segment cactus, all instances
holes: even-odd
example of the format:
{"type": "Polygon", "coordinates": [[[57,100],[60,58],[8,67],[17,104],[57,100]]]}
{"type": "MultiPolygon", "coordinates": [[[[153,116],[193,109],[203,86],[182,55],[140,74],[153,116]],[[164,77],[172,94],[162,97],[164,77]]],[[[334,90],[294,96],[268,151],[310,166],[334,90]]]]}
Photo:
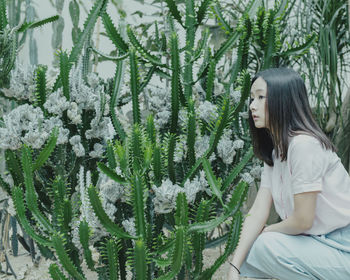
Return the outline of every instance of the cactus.
{"type": "MultiPolygon", "coordinates": [[[[63,50],[59,53],[59,75],[52,89],[47,85],[47,68],[41,64],[36,68],[35,99],[33,106],[49,119],[53,114],[44,105],[51,95],[62,91],[66,103],[73,108],[74,94],[72,87],[76,81],[71,71],[82,71],[80,84],[87,86],[91,69],[90,55],[92,50],[104,60],[110,60],[116,67],[114,77],[106,82],[98,80],[99,98],[94,109],[79,107],[81,120],[72,120],[67,108],[61,114],[62,127],[54,129],[42,149],[35,149],[24,144],[21,150],[6,150],[6,166],[14,181],[13,189],[0,175],[0,185],[12,196],[19,222],[44,253],[55,255],[57,264],[50,265],[49,272],[53,279],[85,279],[82,262],[101,279],[126,279],[127,271],[131,271],[134,279],[209,279],[233,251],[238,241],[242,220],[240,209],[248,191],[248,186],[238,175],[250,168],[253,153],[247,135],[248,123],[239,113],[248,110],[247,101],[249,95],[251,74],[260,68],[274,65],[285,58],[287,54],[300,55],[312,42],[312,36],[302,46],[282,50],[278,23],[282,12],[277,6],[272,10],[259,9],[256,20],[252,14],[254,0],[249,2],[237,28],[231,27],[218,1],[201,0],[196,10],[194,0],[184,1],[184,15],[174,0],[166,0],[168,13],[163,20],[148,26],[156,31],[145,44],[133,25],[127,26],[125,37],[122,28],[116,28],[106,10],[107,0],[97,0],[88,14],[81,32],[78,27],[80,5],[74,0],[69,3],[73,23],[73,47],[71,52],[63,50]],[[160,119],[157,111],[144,118],[144,108],[149,109],[147,92],[151,92],[153,78],[158,78],[167,85],[168,118],[160,119]],[[208,13],[214,15],[226,31],[224,41],[214,53],[211,49],[209,29],[202,29],[208,13]],[[98,17],[101,17],[105,30],[115,49],[111,54],[105,54],[93,47],[92,33],[98,17]],[[233,135],[246,141],[228,165],[219,155],[221,140],[233,135]],[[225,251],[208,270],[203,271],[203,251],[206,246],[226,241],[225,251]],[[94,138],[90,134],[93,121],[100,122],[109,118],[108,129],[114,133],[105,138],[100,130],[94,138]],[[129,102],[132,107],[132,126],[118,116],[122,106],[129,102]],[[210,238],[210,232],[226,222],[231,228],[217,239],[210,238]],[[198,105],[209,104],[215,108],[212,118],[206,119],[198,105]],[[230,57],[234,47],[238,50],[234,63],[226,67],[223,57],[230,57]],[[83,152],[77,153],[72,138],[80,136],[83,152]],[[231,87],[240,93],[239,100],[231,101],[230,92],[231,87]],[[181,46],[178,27],[186,33],[186,43],[181,46]],[[93,249],[101,254],[97,264],[93,259],[93,249]],[[63,129],[67,129],[67,143],[62,145],[63,129]],[[259,58],[258,62],[251,60],[254,51],[259,58]],[[208,140],[200,151],[200,141],[204,139],[208,140]],[[97,154],[99,148],[106,149],[103,155],[97,154]],[[197,44],[195,39],[201,31],[201,37],[197,44]],[[126,91],[122,87],[128,83],[126,91]]],[[[58,19],[54,17],[40,22],[23,24],[18,30],[9,30],[4,0],[0,0],[0,43],[7,41],[5,50],[9,57],[1,71],[1,87],[9,82],[8,72],[12,69],[17,49],[17,37],[10,32],[24,31],[58,19]]],[[[32,102],[12,99],[19,104],[32,102]]]]}

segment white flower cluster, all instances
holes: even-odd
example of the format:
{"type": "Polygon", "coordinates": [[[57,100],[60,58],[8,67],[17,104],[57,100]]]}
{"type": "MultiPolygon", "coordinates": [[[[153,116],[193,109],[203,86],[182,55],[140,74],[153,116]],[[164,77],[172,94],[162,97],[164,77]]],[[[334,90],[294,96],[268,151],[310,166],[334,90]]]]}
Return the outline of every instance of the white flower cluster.
{"type": "Polygon", "coordinates": [[[61,117],[63,112],[68,109],[70,104],[69,103],[66,98],[63,94],[63,92],[62,88],[59,88],[58,90],[48,95],[46,102],[44,104],[44,108],[50,113],[58,116],[61,117]]]}
{"type": "MultiPolygon", "coordinates": [[[[206,135],[199,137],[196,138],[195,150],[196,158],[197,159],[203,156],[208,149],[209,147],[210,136],[206,135]]],[[[209,157],[209,161],[211,162],[216,159],[215,153],[211,153],[213,154],[209,157]]]]}
{"type": "MultiPolygon", "coordinates": [[[[120,199],[121,200],[125,202],[127,198],[125,197],[126,193],[126,188],[122,185],[109,178],[108,176],[103,173],[99,173],[99,178],[97,183],[97,187],[98,187],[103,207],[109,217],[113,220],[114,215],[117,209],[116,209],[115,205],[116,201],[120,199]]],[[[118,168],[119,170],[118,166],[116,172],[119,173],[118,168]]]]}
{"type": "Polygon", "coordinates": [[[98,143],[95,143],[94,146],[94,150],[89,153],[89,156],[93,158],[101,158],[103,155],[105,148],[104,150],[104,146],[98,143]]]}
{"type": "Polygon", "coordinates": [[[213,120],[214,120],[218,117],[217,106],[206,100],[204,102],[200,104],[198,108],[196,108],[196,113],[200,118],[208,123],[209,123],[213,120]]]}
{"type": "Polygon", "coordinates": [[[235,104],[239,102],[241,97],[241,93],[240,91],[236,91],[232,89],[232,88],[231,86],[230,93],[230,99],[233,100],[234,104],[235,104]]]}
{"type": "Polygon", "coordinates": [[[261,165],[257,165],[253,167],[250,171],[251,176],[256,179],[260,180],[262,171],[263,171],[263,167],[259,166],[261,165]]]}
{"type": "Polygon", "coordinates": [[[234,156],[235,156],[236,152],[238,149],[242,149],[244,145],[244,141],[239,139],[233,141],[229,138],[232,134],[232,130],[228,130],[225,130],[218,144],[217,148],[218,156],[222,159],[225,164],[232,164],[234,156]]]}
{"type": "Polygon", "coordinates": [[[244,173],[240,175],[242,180],[249,184],[250,185],[252,185],[254,183],[254,179],[251,175],[251,174],[247,172],[245,173],[244,173]]]}
{"type": "MultiPolygon", "coordinates": [[[[74,219],[71,226],[72,230],[72,241],[81,251],[82,247],[80,243],[79,232],[79,226],[80,222],[84,220],[88,223],[89,227],[92,231],[92,235],[90,239],[91,243],[101,239],[101,237],[105,236],[108,234],[98,219],[93,210],[89,199],[87,189],[91,184],[91,172],[87,171],[85,176],[84,167],[81,166],[78,176],[79,184],[76,189],[78,196],[80,196],[80,211],[81,215],[74,219]]],[[[115,209],[113,213],[113,211],[109,211],[105,209],[105,210],[110,217],[114,215],[115,209]]],[[[103,195],[101,198],[103,207],[106,204],[103,195]]]]}
{"type": "Polygon", "coordinates": [[[161,88],[153,86],[148,86],[145,90],[145,95],[148,108],[154,115],[154,122],[157,129],[163,128],[169,121],[171,114],[171,90],[166,88],[161,88]]]}
{"type": "Polygon", "coordinates": [[[176,200],[178,193],[182,192],[186,194],[186,196],[188,203],[193,203],[195,199],[196,195],[199,191],[204,191],[211,195],[210,189],[208,189],[208,184],[205,178],[204,171],[201,171],[199,177],[197,175],[192,181],[188,180],[186,181],[183,188],[176,184],[173,184],[169,179],[163,180],[160,187],[155,186],[152,188],[155,194],[154,200],[155,212],[160,214],[169,213],[176,207],[176,200]]]}
{"type": "Polygon", "coordinates": [[[16,65],[11,72],[10,87],[7,89],[2,89],[5,95],[5,96],[17,99],[18,100],[24,100],[35,101],[35,94],[34,96],[36,86],[35,81],[34,67],[29,65],[25,67],[17,62],[16,65]]]}
{"type": "Polygon", "coordinates": [[[177,142],[176,141],[176,145],[174,153],[174,162],[176,162],[178,163],[182,161],[187,150],[186,141],[187,141],[187,137],[185,134],[181,134],[177,142]]]}
{"type": "Polygon", "coordinates": [[[123,221],[122,224],[126,232],[133,236],[137,236],[136,235],[135,218],[133,217],[131,218],[123,221]]]}
{"type": "Polygon", "coordinates": [[[86,220],[91,228],[94,230],[101,227],[101,225],[93,210],[89,200],[87,190],[88,188],[91,184],[91,172],[89,171],[86,172],[86,178],[84,178],[84,167],[80,166],[79,177],[79,187],[78,192],[79,190],[81,204],[80,209],[81,214],[80,216],[80,220],[86,220]]]}
{"type": "Polygon", "coordinates": [[[69,131],[63,127],[62,121],[59,118],[53,117],[45,119],[43,113],[40,108],[31,106],[33,105],[24,104],[17,107],[4,116],[4,127],[0,127],[0,149],[8,149],[15,150],[20,148],[22,144],[27,144],[27,145],[37,149],[41,148],[48,138],[54,127],[58,127],[59,129],[57,144],[62,144],[67,143],[69,131]]]}
{"type": "Polygon", "coordinates": [[[81,143],[81,139],[80,135],[76,135],[72,137],[71,137],[69,141],[69,142],[72,146],[72,148],[75,153],[77,157],[83,157],[85,154],[85,150],[82,144],[81,143]]]}
{"type": "Polygon", "coordinates": [[[94,73],[89,73],[87,76],[87,84],[83,79],[81,62],[75,67],[73,67],[70,73],[70,97],[71,105],[67,113],[68,117],[74,122],[78,122],[82,120],[79,114],[83,110],[95,110],[95,116],[90,125],[90,129],[86,131],[85,136],[88,139],[96,138],[105,140],[106,141],[114,138],[116,133],[112,124],[111,118],[107,117],[109,110],[109,106],[110,96],[104,93],[103,86],[99,84],[99,77],[94,73]]]}
{"type": "Polygon", "coordinates": [[[63,94],[63,92],[62,88],[59,88],[58,90],[48,95],[46,102],[44,104],[44,108],[50,113],[55,115],[59,117],[62,117],[63,112],[67,110],[67,115],[73,124],[78,124],[82,123],[81,115],[82,111],[83,108],[78,107],[78,105],[74,102],[69,102],[63,94]]]}

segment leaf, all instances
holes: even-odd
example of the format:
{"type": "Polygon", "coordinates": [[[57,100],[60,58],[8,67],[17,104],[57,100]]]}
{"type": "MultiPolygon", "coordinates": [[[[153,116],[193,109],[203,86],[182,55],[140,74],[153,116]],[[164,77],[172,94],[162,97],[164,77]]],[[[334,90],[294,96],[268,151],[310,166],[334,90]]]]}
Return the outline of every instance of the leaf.
{"type": "Polygon", "coordinates": [[[65,250],[63,237],[59,234],[55,233],[52,238],[54,247],[56,251],[56,255],[57,255],[61,265],[62,265],[69,274],[77,280],[86,280],[86,279],[78,270],[74,265],[72,261],[65,250]]]}
{"type": "Polygon", "coordinates": [[[134,213],[136,232],[137,236],[144,238],[146,237],[146,222],[145,218],[144,191],[144,186],[142,180],[139,175],[135,175],[132,181],[132,202],[134,213]]]}
{"type": "Polygon", "coordinates": [[[180,13],[174,0],[165,0],[172,16],[179,22],[182,27],[183,25],[180,13]]]}
{"type": "Polygon", "coordinates": [[[306,42],[297,47],[288,49],[284,52],[280,53],[281,56],[288,57],[296,55],[299,55],[303,53],[307,50],[312,47],[312,45],[316,42],[317,38],[317,35],[314,33],[312,33],[312,36],[306,40],[306,42]]]}
{"type": "Polygon", "coordinates": [[[98,168],[110,178],[117,182],[121,184],[126,184],[127,182],[124,178],[117,174],[115,171],[108,167],[103,163],[99,162],[100,163],[97,163],[98,168]]]}
{"type": "Polygon", "coordinates": [[[32,227],[26,216],[26,212],[24,199],[23,196],[23,191],[19,188],[21,187],[14,187],[13,191],[12,192],[12,196],[14,204],[17,214],[17,216],[26,233],[33,239],[40,244],[47,247],[52,247],[52,242],[46,238],[37,234],[35,230],[32,227]]]}
{"type": "Polygon", "coordinates": [[[65,277],[65,276],[60,270],[57,264],[53,263],[52,263],[49,268],[49,271],[50,275],[53,280],[67,280],[69,279],[65,277]]]}
{"type": "Polygon", "coordinates": [[[39,65],[36,69],[36,78],[35,76],[36,84],[35,94],[36,98],[36,106],[38,106],[43,110],[41,111],[45,112],[44,104],[46,101],[46,76],[47,66],[39,65]]]}
{"type": "Polygon", "coordinates": [[[155,65],[160,66],[166,67],[166,65],[161,62],[161,59],[153,55],[146,49],[145,49],[137,39],[132,30],[129,24],[127,27],[127,33],[130,41],[134,48],[146,59],[150,62],[155,65]]]}
{"type": "Polygon", "coordinates": [[[33,167],[33,171],[37,170],[41,167],[43,166],[43,165],[47,160],[53,151],[54,151],[56,144],[59,132],[58,128],[56,126],[51,133],[51,134],[46,145],[40,152],[40,153],[36,159],[34,164],[33,167]]]}
{"type": "Polygon", "coordinates": [[[6,10],[6,0],[0,0],[0,31],[4,31],[5,27],[8,25],[8,22],[6,10]]]}
{"type": "Polygon", "coordinates": [[[66,97],[67,101],[70,101],[70,94],[69,77],[69,73],[72,65],[69,61],[68,54],[64,51],[59,52],[60,76],[63,88],[63,95],[66,97]]]}
{"type": "Polygon", "coordinates": [[[178,128],[178,122],[179,102],[180,90],[181,86],[180,81],[180,62],[178,46],[178,39],[177,35],[174,31],[171,36],[171,65],[173,72],[172,70],[171,92],[171,125],[170,132],[175,134],[178,128]]]}
{"type": "Polygon", "coordinates": [[[139,92],[140,94],[139,87],[139,74],[137,60],[136,54],[134,48],[130,48],[130,86],[132,97],[132,105],[133,111],[132,109],[133,115],[133,123],[138,125],[141,121],[140,109],[139,100],[139,92]]]}
{"type": "Polygon", "coordinates": [[[59,19],[59,15],[55,15],[55,16],[50,17],[43,20],[38,21],[34,22],[25,22],[19,27],[18,32],[23,32],[27,30],[27,29],[31,29],[43,26],[44,25],[55,21],[59,19]]]}
{"type": "Polygon", "coordinates": [[[207,180],[211,189],[213,194],[218,198],[221,203],[221,204],[224,208],[225,206],[222,200],[221,185],[219,181],[218,182],[216,178],[214,175],[209,162],[207,159],[203,159],[203,168],[206,174],[207,180]]]}
{"type": "Polygon", "coordinates": [[[222,13],[222,8],[219,2],[219,1],[216,0],[215,2],[216,3],[212,5],[212,9],[215,16],[218,22],[219,26],[224,30],[226,34],[231,34],[233,31],[229,24],[224,17],[222,13]]]}
{"type": "Polygon", "coordinates": [[[104,8],[106,6],[107,0],[96,0],[88,15],[88,16],[84,23],[84,27],[83,31],[79,34],[79,37],[76,44],[73,47],[71,53],[69,57],[69,62],[75,63],[76,62],[81,51],[83,47],[91,33],[94,27],[98,17],[100,13],[104,8]]]}
{"type": "Polygon", "coordinates": [[[10,185],[6,182],[4,180],[1,175],[0,173],[0,185],[6,193],[10,195],[11,193],[11,189],[10,185]]]}
{"type": "Polygon", "coordinates": [[[202,0],[201,4],[198,9],[197,14],[197,24],[200,25],[205,17],[206,14],[209,6],[212,0],[202,0]]]}
{"type": "Polygon", "coordinates": [[[109,38],[116,47],[123,53],[127,53],[129,48],[127,44],[123,39],[115,27],[108,13],[107,12],[103,12],[102,14],[102,18],[105,29],[107,34],[109,38]]]}
{"type": "Polygon", "coordinates": [[[203,273],[199,279],[202,280],[212,279],[212,277],[217,270],[227,259],[232,253],[236,247],[238,243],[242,224],[242,214],[238,211],[233,218],[233,220],[231,224],[230,230],[224,253],[218,258],[212,266],[203,272],[203,273]]]}
{"type": "Polygon", "coordinates": [[[170,271],[166,274],[159,277],[157,280],[170,280],[174,279],[176,275],[180,272],[181,269],[184,256],[186,247],[186,233],[187,233],[184,227],[182,226],[178,226],[175,232],[175,246],[174,251],[172,255],[172,262],[170,271]]]}
{"type": "Polygon", "coordinates": [[[113,87],[112,95],[110,101],[110,111],[112,123],[115,130],[122,141],[124,141],[126,137],[125,131],[124,130],[116,115],[115,109],[118,100],[118,96],[122,87],[123,83],[124,73],[124,65],[125,65],[123,60],[119,60],[116,64],[116,72],[114,76],[113,87]]]}
{"type": "Polygon", "coordinates": [[[135,241],[135,273],[136,279],[146,279],[147,273],[146,250],[144,241],[141,239],[139,239],[135,241]]]}
{"type": "Polygon", "coordinates": [[[79,227],[79,236],[80,242],[82,245],[84,251],[84,255],[86,263],[89,269],[93,270],[94,271],[95,270],[94,265],[94,263],[92,259],[92,255],[91,251],[89,247],[89,239],[90,235],[88,223],[84,220],[80,222],[79,227]]]}
{"type": "Polygon", "coordinates": [[[127,239],[136,238],[128,234],[111,220],[106,213],[102,206],[102,204],[98,196],[97,191],[95,187],[91,185],[88,189],[88,193],[90,201],[91,204],[94,211],[94,212],[105,229],[113,235],[119,238],[125,238],[127,239]]]}
{"type": "Polygon", "coordinates": [[[22,156],[21,161],[23,170],[24,178],[24,182],[26,190],[26,200],[28,208],[32,213],[37,222],[42,226],[44,230],[49,232],[53,232],[53,228],[48,220],[40,211],[38,207],[37,195],[34,186],[33,174],[32,159],[30,148],[25,145],[22,148],[22,156]]]}

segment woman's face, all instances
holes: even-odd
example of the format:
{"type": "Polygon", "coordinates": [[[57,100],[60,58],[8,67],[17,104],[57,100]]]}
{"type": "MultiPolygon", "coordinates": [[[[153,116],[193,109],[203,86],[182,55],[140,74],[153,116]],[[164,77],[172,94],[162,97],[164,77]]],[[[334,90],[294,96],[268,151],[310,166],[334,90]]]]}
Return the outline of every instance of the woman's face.
{"type": "Polygon", "coordinates": [[[254,123],[257,128],[267,128],[268,114],[266,111],[267,86],[267,85],[263,78],[260,77],[256,79],[252,85],[251,90],[251,101],[250,108],[254,122],[254,123]]]}

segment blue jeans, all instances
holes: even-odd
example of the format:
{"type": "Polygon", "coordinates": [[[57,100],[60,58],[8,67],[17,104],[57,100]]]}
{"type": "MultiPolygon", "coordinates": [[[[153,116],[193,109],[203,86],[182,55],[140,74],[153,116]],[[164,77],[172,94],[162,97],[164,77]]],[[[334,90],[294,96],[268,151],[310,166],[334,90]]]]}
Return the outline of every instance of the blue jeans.
{"type": "Polygon", "coordinates": [[[298,280],[311,279],[334,280],[350,280],[350,226],[348,226],[324,235],[316,236],[296,235],[296,236],[273,232],[262,233],[254,243],[246,259],[241,268],[241,275],[253,278],[276,278],[282,280],[298,280]]]}

